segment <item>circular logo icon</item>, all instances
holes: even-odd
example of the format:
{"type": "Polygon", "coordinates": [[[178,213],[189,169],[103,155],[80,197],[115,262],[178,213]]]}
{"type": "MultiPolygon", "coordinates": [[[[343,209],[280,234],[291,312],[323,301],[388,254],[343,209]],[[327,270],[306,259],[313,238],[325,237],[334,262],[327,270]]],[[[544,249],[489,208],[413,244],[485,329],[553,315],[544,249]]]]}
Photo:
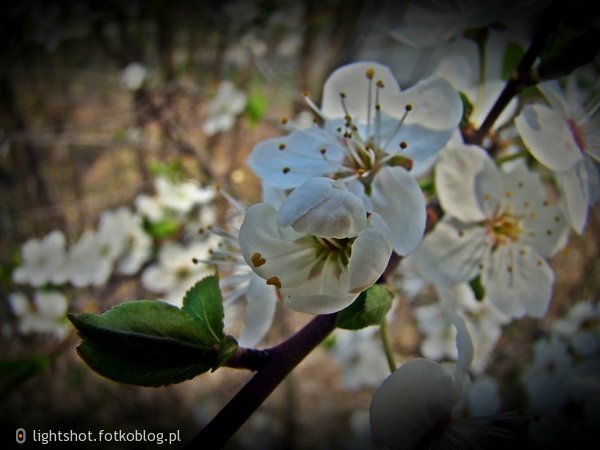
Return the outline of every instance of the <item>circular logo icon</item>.
{"type": "Polygon", "coordinates": [[[26,433],[25,429],[21,428],[18,428],[16,431],[16,442],[20,444],[23,444],[26,440],[26,433]]]}

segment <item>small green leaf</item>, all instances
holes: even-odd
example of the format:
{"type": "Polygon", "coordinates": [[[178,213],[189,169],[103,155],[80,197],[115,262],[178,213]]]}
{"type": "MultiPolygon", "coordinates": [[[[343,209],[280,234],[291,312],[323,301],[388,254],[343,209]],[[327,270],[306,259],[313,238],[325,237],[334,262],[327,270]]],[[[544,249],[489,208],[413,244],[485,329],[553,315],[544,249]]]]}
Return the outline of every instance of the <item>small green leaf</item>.
{"type": "Polygon", "coordinates": [[[170,218],[164,218],[155,222],[145,221],[144,226],[145,230],[152,236],[156,238],[163,238],[173,236],[179,229],[179,223],[177,220],[170,218]]]}
{"type": "Polygon", "coordinates": [[[521,46],[513,42],[509,42],[506,47],[502,64],[501,71],[501,78],[504,80],[508,80],[517,66],[519,62],[522,58],[525,52],[521,46]]]}
{"type": "Polygon", "coordinates": [[[472,279],[469,283],[471,289],[476,299],[479,301],[483,300],[483,299],[485,295],[485,289],[481,281],[481,277],[477,276],[476,278],[472,279]]]}
{"type": "Polygon", "coordinates": [[[246,108],[247,115],[249,120],[252,125],[256,125],[263,118],[268,106],[268,100],[266,96],[260,92],[255,91],[250,94],[246,108]]]}
{"type": "Polygon", "coordinates": [[[203,362],[195,362],[183,360],[168,359],[160,358],[165,354],[159,354],[154,358],[144,358],[132,351],[119,351],[85,341],[77,348],[79,355],[93,370],[105,377],[114,381],[148,387],[157,387],[181,382],[192,378],[211,369],[211,364],[203,362]]]}
{"type": "Polygon", "coordinates": [[[389,310],[391,309],[393,296],[392,292],[382,285],[376,284],[360,294],[358,298],[348,307],[340,312],[336,320],[336,326],[343,329],[356,330],[364,328],[368,326],[380,324],[389,310]]]}
{"type": "Polygon", "coordinates": [[[145,386],[158,386],[183,381],[214,367],[218,367],[223,358],[220,341],[216,342],[199,326],[197,321],[187,312],[163,302],[139,300],[120,304],[101,314],[84,313],[77,316],[70,315],[69,318],[79,332],[84,341],[78,349],[80,356],[93,370],[106,377],[116,381],[145,386]]]}
{"type": "Polygon", "coordinates": [[[218,277],[215,275],[204,278],[187,291],[183,301],[183,311],[187,312],[200,325],[198,328],[202,334],[205,341],[214,344],[220,344],[224,338],[223,327],[223,320],[224,316],[221,293],[218,283],[218,277]]]}

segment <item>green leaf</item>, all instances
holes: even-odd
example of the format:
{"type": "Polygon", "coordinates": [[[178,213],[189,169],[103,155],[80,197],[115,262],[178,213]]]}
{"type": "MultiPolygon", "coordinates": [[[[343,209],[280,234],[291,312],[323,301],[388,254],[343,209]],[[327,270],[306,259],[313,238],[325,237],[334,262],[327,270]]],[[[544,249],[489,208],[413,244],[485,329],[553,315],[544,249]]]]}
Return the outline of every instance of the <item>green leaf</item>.
{"type": "Polygon", "coordinates": [[[142,386],[155,387],[181,382],[192,378],[211,369],[211,364],[203,362],[196,362],[181,360],[168,360],[160,358],[142,358],[134,352],[128,351],[116,351],[107,347],[84,341],[77,349],[79,355],[93,370],[105,377],[114,381],[142,386]]]}
{"type": "Polygon", "coordinates": [[[223,358],[220,342],[207,338],[207,334],[193,317],[185,311],[163,302],[141,300],[119,304],[101,315],[86,313],[69,317],[84,341],[78,349],[80,356],[93,370],[106,377],[116,381],[145,386],[158,386],[183,381],[220,364],[223,358]]]}
{"type": "Polygon", "coordinates": [[[44,355],[37,354],[25,358],[11,359],[6,359],[0,360],[0,380],[2,384],[11,387],[13,387],[17,385],[31,377],[42,373],[49,369],[50,365],[50,361],[48,357],[44,355]]]}
{"type": "Polygon", "coordinates": [[[266,96],[260,92],[255,92],[250,94],[246,108],[247,115],[249,120],[252,125],[256,125],[263,118],[268,106],[268,100],[266,96]]]}
{"type": "Polygon", "coordinates": [[[358,298],[349,306],[340,312],[336,320],[336,326],[343,329],[356,330],[364,328],[368,326],[380,324],[389,310],[391,309],[393,296],[392,292],[384,286],[376,284],[360,294],[358,298]]]}
{"type": "Polygon", "coordinates": [[[525,53],[521,46],[513,42],[509,42],[506,47],[502,64],[501,71],[501,78],[504,80],[508,80],[511,76],[513,72],[524,55],[525,53]]]}
{"type": "Polygon", "coordinates": [[[481,277],[477,276],[476,278],[472,279],[469,283],[471,289],[476,299],[476,300],[480,301],[484,299],[485,293],[485,289],[481,281],[481,277]]]}
{"type": "Polygon", "coordinates": [[[183,311],[187,312],[200,326],[198,328],[202,334],[204,341],[214,344],[221,344],[224,338],[223,327],[223,320],[224,316],[221,293],[218,283],[218,276],[215,275],[204,278],[187,291],[183,301],[183,311]]]}
{"type": "Polygon", "coordinates": [[[163,238],[172,236],[178,232],[179,228],[179,222],[172,218],[165,218],[159,220],[155,222],[145,221],[144,226],[145,230],[152,236],[156,238],[163,238]]]}

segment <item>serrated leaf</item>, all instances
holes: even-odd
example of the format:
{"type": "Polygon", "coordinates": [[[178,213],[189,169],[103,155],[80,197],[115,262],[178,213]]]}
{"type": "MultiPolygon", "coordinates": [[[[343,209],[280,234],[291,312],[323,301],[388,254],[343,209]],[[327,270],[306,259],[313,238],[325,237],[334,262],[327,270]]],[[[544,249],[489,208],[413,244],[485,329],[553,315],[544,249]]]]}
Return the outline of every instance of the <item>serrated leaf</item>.
{"type": "Polygon", "coordinates": [[[183,310],[189,314],[198,324],[198,331],[202,334],[205,341],[214,344],[220,344],[224,338],[223,327],[223,322],[224,316],[221,293],[218,282],[218,277],[215,275],[204,278],[187,291],[183,301],[183,310]]]}
{"type": "Polygon", "coordinates": [[[157,387],[181,382],[192,378],[211,369],[211,364],[177,360],[168,360],[148,358],[142,358],[138,353],[129,351],[118,351],[84,341],[77,349],[79,355],[94,371],[103,376],[114,381],[148,387],[157,387]]]}
{"type": "Polygon", "coordinates": [[[393,296],[390,290],[383,286],[375,284],[361,294],[351,305],[340,312],[336,320],[336,326],[343,329],[356,330],[364,328],[368,326],[380,324],[389,310],[391,309],[393,296]]]}
{"type": "Polygon", "coordinates": [[[197,321],[185,311],[163,302],[139,300],[120,304],[102,314],[83,313],[77,316],[70,315],[69,318],[79,332],[84,341],[78,350],[81,357],[93,370],[106,377],[116,381],[145,386],[158,386],[183,381],[219,365],[222,359],[220,346],[207,336],[198,325],[197,321]]]}

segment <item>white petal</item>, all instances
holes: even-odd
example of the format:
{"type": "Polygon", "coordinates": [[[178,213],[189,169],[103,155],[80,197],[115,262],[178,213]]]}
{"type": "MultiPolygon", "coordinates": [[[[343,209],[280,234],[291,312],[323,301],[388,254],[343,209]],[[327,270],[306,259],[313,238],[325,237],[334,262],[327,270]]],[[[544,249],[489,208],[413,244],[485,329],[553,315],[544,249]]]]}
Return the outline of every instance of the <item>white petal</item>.
{"type": "Polygon", "coordinates": [[[305,234],[323,237],[344,238],[355,236],[366,227],[367,221],[366,209],[361,199],[347,190],[343,183],[327,178],[314,178],[309,180],[292,192],[282,204],[278,214],[278,222],[280,226],[290,226],[295,230],[305,234]]]}
{"type": "Polygon", "coordinates": [[[57,319],[63,317],[67,311],[67,301],[65,296],[59,292],[51,292],[37,291],[34,295],[34,301],[38,314],[47,318],[57,319]]]}
{"type": "Polygon", "coordinates": [[[371,99],[371,118],[374,118],[377,81],[381,80],[384,85],[380,93],[380,103],[382,111],[387,111],[394,107],[395,95],[399,93],[400,89],[396,80],[388,67],[374,62],[359,62],[343,66],[334,71],[325,82],[323,89],[323,98],[321,108],[323,114],[327,119],[344,118],[346,113],[342,105],[341,93],[345,93],[345,102],[348,114],[356,121],[366,123],[368,118],[369,95],[371,99]],[[374,72],[373,79],[369,80],[366,74],[371,68],[374,72]]]}
{"type": "Polygon", "coordinates": [[[244,324],[242,332],[238,340],[239,345],[243,347],[255,347],[264,337],[271,327],[276,307],[277,299],[276,291],[272,286],[266,285],[263,279],[252,273],[246,296],[247,302],[243,322],[244,324]]]}
{"type": "Polygon", "coordinates": [[[371,427],[373,434],[378,442],[397,449],[412,448],[429,433],[433,432],[438,422],[447,418],[458,400],[458,395],[455,390],[454,381],[439,364],[425,359],[415,359],[404,364],[384,381],[381,387],[375,392],[370,407],[371,427]]]}
{"type": "Polygon", "coordinates": [[[327,133],[316,127],[309,130],[296,130],[286,137],[268,139],[261,142],[254,147],[248,158],[248,164],[252,171],[267,184],[271,186],[286,189],[297,187],[310,178],[318,176],[325,176],[335,172],[345,155],[345,151],[337,141],[334,134],[327,133]],[[325,155],[321,152],[325,148],[325,155]]]}
{"type": "Polygon", "coordinates": [[[497,248],[484,263],[484,269],[482,273],[482,282],[485,288],[487,299],[503,312],[512,317],[518,318],[527,315],[538,318],[543,317],[547,312],[551,298],[554,279],[552,270],[544,259],[531,247],[511,245],[505,245],[497,248]]]}
{"type": "Polygon", "coordinates": [[[479,273],[479,266],[489,247],[485,231],[482,227],[465,225],[453,219],[443,219],[425,238],[422,243],[414,254],[414,260],[420,274],[431,282],[449,285],[471,280],[479,273]]]}
{"type": "MultiPolygon", "coordinates": [[[[563,209],[568,220],[574,230],[581,234],[587,222],[588,216],[588,207],[590,198],[589,185],[589,178],[588,171],[585,164],[585,160],[582,160],[570,170],[558,174],[557,179],[562,191],[564,200],[563,209]]],[[[591,170],[595,170],[592,164],[591,170]]]]}
{"type": "Polygon", "coordinates": [[[435,168],[435,184],[442,208],[448,213],[464,222],[472,222],[484,220],[486,216],[481,207],[480,202],[476,194],[476,176],[491,162],[485,151],[475,146],[456,146],[445,149],[440,155],[439,161],[435,168]]]}
{"type": "Polygon", "coordinates": [[[389,229],[381,217],[376,213],[372,213],[369,219],[369,227],[360,233],[352,245],[352,252],[349,261],[348,267],[350,283],[349,290],[354,293],[360,293],[376,282],[387,266],[393,247],[391,236],[389,229]]]}
{"type": "Polygon", "coordinates": [[[8,300],[11,310],[15,315],[20,317],[30,313],[31,309],[29,302],[27,298],[23,293],[19,292],[15,292],[8,295],[8,300]]]}
{"type": "Polygon", "coordinates": [[[532,155],[542,164],[554,171],[566,171],[573,167],[582,157],[581,152],[574,139],[565,117],[558,112],[542,105],[527,105],[515,120],[516,127],[532,155]]]}
{"type": "Polygon", "coordinates": [[[390,229],[394,245],[394,250],[399,254],[404,256],[412,252],[422,240],[426,222],[426,210],[424,196],[417,182],[411,177],[407,171],[399,167],[384,167],[378,172],[372,185],[371,197],[374,209],[384,220],[390,229]]]}

